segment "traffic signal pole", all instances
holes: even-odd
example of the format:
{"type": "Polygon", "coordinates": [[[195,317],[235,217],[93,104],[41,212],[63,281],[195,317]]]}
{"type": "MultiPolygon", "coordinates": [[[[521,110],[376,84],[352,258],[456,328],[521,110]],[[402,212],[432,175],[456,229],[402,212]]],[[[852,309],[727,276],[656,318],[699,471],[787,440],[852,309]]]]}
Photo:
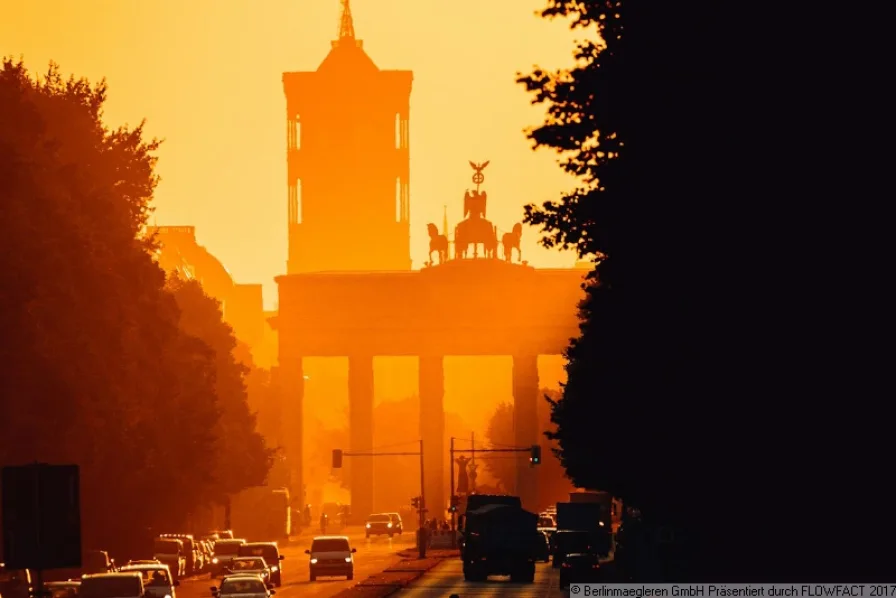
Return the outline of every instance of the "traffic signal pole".
{"type": "Polygon", "coordinates": [[[420,464],[420,477],[421,493],[419,499],[413,499],[417,502],[419,519],[418,543],[419,559],[425,558],[426,552],[426,542],[424,526],[424,515],[427,510],[425,506],[424,463],[423,440],[419,441],[419,452],[381,452],[359,453],[346,452],[339,449],[334,449],[332,455],[332,468],[337,469],[342,467],[342,457],[369,457],[392,456],[419,456],[420,464]]]}
{"type": "Polygon", "coordinates": [[[452,547],[456,547],[457,531],[456,505],[458,504],[458,499],[455,495],[455,471],[454,473],[455,462],[454,453],[470,453],[475,457],[475,453],[511,453],[530,452],[530,468],[541,464],[541,445],[532,445],[528,447],[497,449],[455,449],[454,442],[456,438],[450,437],[450,491],[452,543],[452,547]]]}
{"type": "Polygon", "coordinates": [[[455,473],[454,468],[455,464],[454,455],[454,437],[450,437],[450,461],[449,465],[450,473],[450,505],[451,527],[451,544],[452,548],[457,548],[456,510],[455,487],[455,473]]]}
{"type": "Polygon", "coordinates": [[[426,557],[426,547],[427,541],[426,537],[425,522],[426,503],[425,498],[424,469],[423,446],[423,441],[421,438],[420,443],[420,481],[421,487],[419,515],[419,527],[418,548],[419,558],[422,559],[426,557]]]}

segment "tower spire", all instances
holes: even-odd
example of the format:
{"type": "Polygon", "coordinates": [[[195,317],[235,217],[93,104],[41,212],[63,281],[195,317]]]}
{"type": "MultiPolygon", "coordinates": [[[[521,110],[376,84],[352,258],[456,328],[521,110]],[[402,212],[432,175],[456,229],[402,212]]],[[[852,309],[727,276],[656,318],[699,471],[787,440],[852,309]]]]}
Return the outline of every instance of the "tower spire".
{"type": "Polygon", "coordinates": [[[447,210],[447,206],[444,206],[443,223],[443,234],[447,236],[448,234],[448,223],[447,210]]]}
{"type": "Polygon", "coordinates": [[[340,21],[339,38],[340,40],[345,39],[355,39],[355,34],[350,6],[350,0],[341,0],[342,9],[342,13],[340,21]]]}

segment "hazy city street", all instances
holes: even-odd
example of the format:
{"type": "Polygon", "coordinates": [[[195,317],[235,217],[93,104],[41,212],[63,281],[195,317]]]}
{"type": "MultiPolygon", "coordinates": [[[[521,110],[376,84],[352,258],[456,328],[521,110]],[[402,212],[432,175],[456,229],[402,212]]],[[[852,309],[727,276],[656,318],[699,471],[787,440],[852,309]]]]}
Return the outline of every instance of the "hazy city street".
{"type": "MultiPolygon", "coordinates": [[[[348,581],[343,578],[324,578],[314,582],[309,582],[309,557],[303,552],[310,547],[312,534],[303,535],[295,543],[280,547],[285,558],[283,563],[283,585],[275,589],[277,597],[292,598],[311,596],[323,598],[333,595],[362,581],[369,576],[388,568],[393,562],[399,560],[397,552],[414,545],[414,533],[406,533],[391,540],[385,537],[366,539],[363,529],[359,527],[350,527],[347,534],[350,538],[351,545],[356,548],[354,577],[354,581],[348,581]]],[[[212,580],[207,573],[183,581],[177,589],[177,598],[211,598],[210,588],[221,580],[212,580]]],[[[329,533],[340,535],[344,533],[335,530],[329,533]]]]}
{"type": "Polygon", "coordinates": [[[892,308],[868,318],[888,266],[867,268],[867,258],[885,255],[887,217],[849,208],[882,193],[867,181],[887,165],[859,133],[879,137],[886,117],[866,118],[890,67],[868,68],[886,37],[865,31],[862,12],[810,7],[785,20],[777,3],[735,3],[731,18],[719,19],[718,3],[563,0],[151,2],[33,0],[5,3],[0,22],[0,509],[0,598],[483,598],[488,597],[579,598],[586,580],[605,595],[790,596],[800,592],[771,584],[799,583],[802,596],[843,596],[893,598],[892,499],[881,467],[895,454],[884,403],[890,378],[883,334],[892,308]],[[752,585],[747,589],[670,587],[691,583],[752,585]],[[662,591],[601,586],[669,582],[662,591]],[[795,43],[796,33],[821,32],[819,43],[795,43]],[[819,27],[814,18],[834,14],[833,27],[819,27]],[[868,163],[845,173],[857,155],[868,163]],[[857,31],[862,45],[839,39],[857,31]]]}

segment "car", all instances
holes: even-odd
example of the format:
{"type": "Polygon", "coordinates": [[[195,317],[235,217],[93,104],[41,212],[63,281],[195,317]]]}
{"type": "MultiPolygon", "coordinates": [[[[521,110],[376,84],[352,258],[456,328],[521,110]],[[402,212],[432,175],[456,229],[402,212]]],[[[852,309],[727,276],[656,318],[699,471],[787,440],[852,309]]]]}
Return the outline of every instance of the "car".
{"type": "Polygon", "coordinates": [[[214,546],[214,556],[212,560],[211,574],[213,578],[222,575],[232,559],[238,556],[239,548],[243,545],[247,543],[245,539],[223,539],[217,541],[214,546]]]}
{"type": "Polygon", "coordinates": [[[234,535],[232,530],[213,530],[208,534],[217,536],[216,541],[219,539],[234,539],[234,535]]]}
{"type": "Polygon", "coordinates": [[[200,572],[206,572],[211,568],[213,556],[213,550],[212,545],[213,543],[206,540],[200,540],[197,543],[201,557],[200,562],[200,572]]]}
{"type": "Polygon", "coordinates": [[[553,554],[555,547],[555,535],[557,531],[557,527],[541,527],[540,525],[537,529],[542,532],[548,537],[550,548],[551,553],[553,554]]]}
{"type": "Polygon", "coordinates": [[[136,572],[129,572],[125,573],[115,572],[116,573],[85,574],[81,579],[79,598],[145,598],[146,593],[142,575],[136,572]]]}
{"type": "Polygon", "coordinates": [[[269,566],[271,571],[271,582],[277,587],[282,586],[282,562],[286,557],[280,553],[277,542],[249,542],[239,547],[238,552],[239,556],[261,556],[269,566]]]}
{"type": "Polygon", "coordinates": [[[391,517],[392,516],[393,528],[397,534],[402,535],[403,531],[403,522],[401,517],[399,513],[393,512],[385,513],[391,517]]]}
{"type": "Polygon", "coordinates": [[[309,565],[310,581],[315,581],[319,577],[338,577],[345,576],[347,580],[353,580],[353,555],[357,550],[351,547],[348,536],[318,536],[313,539],[311,548],[304,552],[310,556],[309,565]]]}
{"type": "Polygon", "coordinates": [[[270,579],[271,572],[269,567],[264,558],[251,556],[247,557],[237,556],[231,560],[228,566],[224,571],[225,575],[242,574],[250,574],[259,576],[265,584],[272,583],[270,579]]]}
{"type": "Polygon", "coordinates": [[[160,564],[161,561],[154,559],[146,559],[142,560],[129,560],[125,566],[145,565],[149,565],[160,564]]]}
{"type": "Polygon", "coordinates": [[[223,577],[219,587],[211,587],[211,593],[214,598],[227,598],[239,596],[241,598],[268,598],[277,593],[272,588],[270,584],[266,584],[256,575],[231,575],[223,577]]]}
{"type": "Polygon", "coordinates": [[[177,538],[163,538],[159,537],[154,540],[153,549],[153,558],[168,566],[171,573],[174,579],[178,580],[187,574],[186,563],[186,553],[183,541],[177,538]]]}
{"type": "Polygon", "coordinates": [[[121,569],[121,572],[134,572],[138,573],[142,576],[147,598],[176,598],[176,593],[175,588],[180,585],[179,581],[173,579],[168,566],[164,564],[158,563],[156,564],[145,564],[126,566],[121,569]]]}
{"type": "Polygon", "coordinates": [[[550,542],[547,535],[541,531],[537,531],[534,542],[534,555],[536,560],[544,562],[550,562],[551,558],[550,542]]]}
{"type": "Polygon", "coordinates": [[[568,588],[571,582],[580,583],[596,583],[600,581],[600,569],[599,556],[592,553],[572,553],[567,555],[560,569],[559,584],[561,588],[568,588]]]}
{"type": "Polygon", "coordinates": [[[372,514],[368,516],[366,523],[366,537],[369,538],[372,536],[387,535],[391,538],[396,532],[395,526],[391,515],[383,513],[378,514],[372,514]]]}
{"type": "Polygon", "coordinates": [[[571,530],[559,530],[554,536],[554,547],[552,563],[553,568],[560,568],[567,555],[572,554],[580,554],[593,552],[591,542],[591,534],[585,531],[571,530]]]}
{"type": "Polygon", "coordinates": [[[43,583],[47,598],[76,598],[79,594],[81,582],[74,580],[68,580],[66,581],[52,581],[43,583]]]}
{"type": "Polygon", "coordinates": [[[198,573],[196,566],[198,548],[192,535],[188,534],[160,534],[158,538],[175,539],[182,540],[185,560],[185,575],[191,575],[198,573]]]}

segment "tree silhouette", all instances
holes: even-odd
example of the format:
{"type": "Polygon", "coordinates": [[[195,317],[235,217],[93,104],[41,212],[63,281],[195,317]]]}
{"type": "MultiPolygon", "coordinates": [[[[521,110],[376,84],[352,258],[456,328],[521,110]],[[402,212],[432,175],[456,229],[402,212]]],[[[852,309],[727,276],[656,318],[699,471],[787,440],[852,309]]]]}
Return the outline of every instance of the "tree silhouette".
{"type": "MultiPolygon", "coordinates": [[[[785,79],[806,80],[756,29],[745,35],[715,20],[718,5],[700,2],[644,3],[550,0],[544,15],[569,17],[575,26],[596,27],[607,44],[603,52],[586,43],[578,52],[577,66],[565,73],[536,73],[520,79],[549,110],[543,126],[530,133],[534,143],[563,153],[563,167],[581,180],[581,187],[546,205],[528,208],[528,223],[543,227],[546,245],[575,247],[583,257],[601,253],[581,307],[581,335],[568,347],[568,381],[553,413],[562,461],[576,485],[606,490],[641,508],[646,527],[667,526],[676,531],[676,542],[656,552],[662,565],[653,570],[659,580],[793,581],[885,578],[890,549],[879,550],[881,517],[872,509],[874,524],[823,523],[831,514],[816,485],[828,484],[849,495],[878,473],[880,449],[868,447],[867,413],[852,406],[867,378],[844,365],[855,345],[840,345],[827,319],[859,312],[841,304],[821,310],[816,287],[794,302],[793,283],[812,259],[805,256],[805,229],[815,229],[813,207],[790,208],[794,197],[819,197],[807,187],[829,177],[793,169],[808,149],[800,131],[786,140],[770,138],[794,132],[785,79]],[[810,431],[822,421],[834,428],[853,412],[867,420],[834,442],[810,431]],[[793,323],[797,312],[807,319],[805,326],[793,323]]],[[[791,44],[798,28],[783,28],[791,44]]],[[[835,516],[852,517],[849,506],[835,516]]],[[[837,263],[831,271],[852,272],[837,263]]],[[[850,189],[862,177],[848,177],[850,189]]]]}
{"type": "Polygon", "coordinates": [[[604,489],[639,503],[649,500],[651,493],[636,492],[626,474],[627,463],[614,454],[612,439],[594,433],[593,416],[596,395],[606,404],[614,404],[613,379],[623,345],[616,333],[621,312],[615,308],[621,284],[619,263],[626,259],[625,239],[619,234],[621,205],[626,201],[624,183],[624,109],[619,104],[623,82],[622,4],[618,2],[552,0],[542,14],[546,18],[571,17],[571,28],[596,28],[600,39],[580,41],[575,48],[576,68],[551,73],[537,67],[531,74],[517,78],[533,95],[533,104],[547,104],[545,124],[528,132],[535,148],[550,147],[562,155],[561,168],[580,179],[582,185],[565,194],[560,200],[526,206],[525,222],[540,227],[544,234],[541,242],[547,247],[574,248],[581,257],[596,261],[587,281],[585,299],[580,307],[582,337],[574,340],[566,353],[568,380],[563,387],[563,396],[553,404],[552,419],[558,429],[549,436],[559,444],[557,453],[570,478],[579,487],[604,489]]]}
{"type": "MultiPolygon", "coordinates": [[[[526,207],[526,222],[541,227],[546,247],[572,248],[596,264],[585,285],[585,297],[580,305],[581,333],[567,348],[567,381],[551,412],[560,460],[576,486],[607,491],[640,508],[652,525],[687,530],[688,551],[698,544],[708,547],[720,528],[705,527],[707,505],[693,498],[706,490],[704,462],[709,429],[698,429],[706,410],[688,411],[696,402],[692,386],[677,387],[695,347],[684,344],[697,330],[691,323],[692,307],[685,305],[682,293],[671,295],[668,290],[684,286],[689,271],[671,266],[675,262],[662,245],[683,216],[653,201],[652,177],[669,171],[658,166],[660,160],[672,161],[675,154],[652,155],[651,135],[671,133],[657,123],[654,98],[660,95],[643,82],[663,75],[664,93],[671,87],[663,65],[639,72],[644,54],[633,50],[645,32],[624,27],[627,5],[622,1],[552,0],[542,16],[570,18],[572,28],[590,28],[602,41],[581,41],[575,49],[576,67],[551,74],[541,69],[519,79],[533,95],[533,103],[547,105],[545,124],[528,133],[535,147],[551,147],[563,157],[561,167],[582,183],[559,200],[526,207]],[[656,129],[646,133],[645,121],[656,129]]],[[[688,577],[681,565],[711,571],[711,551],[686,559],[680,544],[673,579],[688,577]]],[[[651,46],[650,56],[663,51],[651,46]]],[[[684,137],[675,138],[685,147],[684,137]]]]}
{"type": "Polygon", "coordinates": [[[214,429],[216,459],[212,461],[216,466],[212,473],[219,493],[218,500],[247,487],[263,484],[273,459],[273,453],[265,445],[264,439],[256,430],[256,416],[249,409],[246,379],[252,368],[237,360],[234,354],[237,344],[232,328],[224,322],[220,302],[206,294],[198,282],[181,280],[176,274],[168,279],[167,289],[174,297],[180,310],[180,325],[185,334],[201,341],[210,349],[215,359],[213,376],[218,416],[214,429]]]}
{"type": "Polygon", "coordinates": [[[80,464],[82,483],[82,523],[85,548],[105,548],[120,558],[142,554],[152,533],[182,528],[193,509],[266,473],[263,448],[246,411],[242,372],[233,366],[228,332],[221,328],[220,313],[202,301],[201,289],[189,287],[191,300],[168,293],[164,274],[150,256],[154,243],[143,235],[157,178],[154,171],[158,141],[144,139],[142,126],[110,128],[101,120],[107,86],[74,78],[64,79],[55,64],[41,77],[32,76],[21,61],[4,60],[0,69],[0,265],[6,281],[0,296],[0,374],[5,382],[0,398],[0,463],[11,464],[39,461],[80,464]]]}

